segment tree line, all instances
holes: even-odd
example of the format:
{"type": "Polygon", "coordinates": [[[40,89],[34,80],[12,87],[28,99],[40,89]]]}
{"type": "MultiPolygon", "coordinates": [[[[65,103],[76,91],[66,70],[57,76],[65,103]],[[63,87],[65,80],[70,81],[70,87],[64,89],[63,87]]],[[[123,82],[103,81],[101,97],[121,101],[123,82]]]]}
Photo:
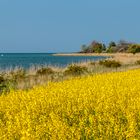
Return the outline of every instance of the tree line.
{"type": "Polygon", "coordinates": [[[110,42],[109,45],[106,46],[105,44],[95,41],[94,41],[89,45],[82,45],[81,47],[81,51],[79,52],[84,53],[115,53],[119,52],[128,53],[134,53],[132,54],[139,53],[140,51],[140,44],[136,43],[132,43],[122,40],[121,40],[117,43],[113,41],[110,42]]]}

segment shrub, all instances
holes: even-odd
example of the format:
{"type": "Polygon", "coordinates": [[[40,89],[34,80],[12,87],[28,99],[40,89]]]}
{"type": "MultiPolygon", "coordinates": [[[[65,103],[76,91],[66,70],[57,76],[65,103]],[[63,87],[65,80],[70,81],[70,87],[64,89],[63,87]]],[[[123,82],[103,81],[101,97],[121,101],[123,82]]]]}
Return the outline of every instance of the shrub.
{"type": "Polygon", "coordinates": [[[2,75],[0,75],[0,96],[5,90],[6,92],[7,86],[6,85],[6,81],[2,75]]]}
{"type": "Polygon", "coordinates": [[[112,68],[110,67],[115,68],[122,66],[120,65],[122,64],[118,61],[112,60],[102,60],[98,62],[100,63],[98,64],[108,67],[112,68]]]}
{"type": "Polygon", "coordinates": [[[26,71],[22,68],[18,68],[17,70],[11,71],[11,73],[10,73],[13,79],[16,79],[14,80],[25,78],[26,71]]]}
{"type": "Polygon", "coordinates": [[[38,74],[36,75],[44,75],[49,74],[53,74],[54,72],[51,68],[47,67],[43,67],[39,69],[38,69],[36,73],[38,74]]]}
{"type": "Polygon", "coordinates": [[[140,60],[137,60],[135,63],[139,65],[140,65],[140,60]]]}
{"type": "Polygon", "coordinates": [[[130,53],[134,53],[132,54],[139,53],[140,51],[140,45],[138,44],[133,44],[129,46],[128,51],[130,53]]]}
{"type": "Polygon", "coordinates": [[[92,61],[90,62],[89,63],[89,64],[94,66],[95,64],[96,66],[96,62],[92,61]]]}
{"type": "Polygon", "coordinates": [[[0,75],[0,84],[4,82],[5,81],[3,76],[0,75]]]}
{"type": "Polygon", "coordinates": [[[82,75],[81,74],[88,71],[87,69],[88,68],[84,66],[80,66],[73,64],[71,66],[70,64],[64,72],[66,74],[78,75],[82,75]]]}

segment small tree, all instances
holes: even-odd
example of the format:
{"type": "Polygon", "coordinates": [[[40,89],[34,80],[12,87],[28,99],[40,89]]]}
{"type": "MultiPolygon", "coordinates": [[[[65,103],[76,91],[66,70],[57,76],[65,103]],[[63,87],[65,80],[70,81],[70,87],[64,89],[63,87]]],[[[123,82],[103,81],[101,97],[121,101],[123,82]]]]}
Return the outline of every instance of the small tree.
{"type": "Polygon", "coordinates": [[[116,48],[117,46],[115,42],[111,41],[109,44],[109,45],[106,51],[108,53],[112,53],[116,52],[116,48]]]}

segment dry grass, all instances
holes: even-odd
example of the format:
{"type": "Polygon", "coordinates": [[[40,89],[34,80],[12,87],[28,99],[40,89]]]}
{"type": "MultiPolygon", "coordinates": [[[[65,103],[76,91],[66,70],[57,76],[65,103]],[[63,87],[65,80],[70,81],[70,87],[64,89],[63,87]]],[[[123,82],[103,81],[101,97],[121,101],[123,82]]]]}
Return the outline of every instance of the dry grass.
{"type": "Polygon", "coordinates": [[[62,56],[111,56],[112,58],[113,59],[114,59],[123,63],[124,64],[131,64],[137,61],[138,60],[140,60],[140,53],[135,54],[127,53],[72,53],[70,54],[55,54],[53,55],[62,56]]]}
{"type": "Polygon", "coordinates": [[[118,53],[114,55],[113,58],[114,59],[123,63],[124,64],[133,64],[134,63],[138,60],[140,60],[140,53],[138,54],[129,54],[123,53],[125,54],[121,53],[118,53]]]}
{"type": "MultiPolygon", "coordinates": [[[[51,75],[49,74],[41,75],[37,75],[37,70],[41,68],[41,66],[33,66],[26,70],[25,75],[25,76],[15,79],[14,78],[12,74],[11,76],[11,72],[16,74],[17,73],[19,69],[18,67],[13,70],[14,69],[1,70],[0,73],[1,74],[5,77],[4,78],[9,80],[13,82],[9,83],[17,89],[28,89],[38,85],[48,84],[49,81],[54,82],[63,81],[72,77],[74,76],[70,75],[65,75],[64,73],[67,68],[67,66],[65,67],[53,66],[49,66],[54,72],[55,73],[51,75]]],[[[135,61],[140,60],[140,54],[134,54],[136,55],[123,53],[109,54],[103,53],[105,54],[62,54],[64,55],[83,55],[106,56],[113,56],[110,58],[106,58],[109,59],[113,59],[117,61],[120,61],[122,65],[120,68],[106,68],[105,66],[101,66],[97,63],[99,62],[90,61],[75,63],[76,65],[84,67],[87,67],[88,72],[81,75],[81,76],[85,75],[101,73],[105,73],[119,71],[127,71],[125,70],[140,68],[140,65],[137,65],[135,61]]],[[[60,55],[62,55],[61,54],[57,54],[60,55]]],[[[43,67],[45,67],[44,65],[43,67]]]]}

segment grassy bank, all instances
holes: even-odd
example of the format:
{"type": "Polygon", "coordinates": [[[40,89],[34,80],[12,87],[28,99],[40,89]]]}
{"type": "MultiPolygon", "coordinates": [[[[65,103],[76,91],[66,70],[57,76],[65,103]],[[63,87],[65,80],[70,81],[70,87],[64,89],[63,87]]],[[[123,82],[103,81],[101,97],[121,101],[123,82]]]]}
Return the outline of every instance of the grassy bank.
{"type": "MultiPolygon", "coordinates": [[[[113,67],[109,65],[108,67],[108,65],[100,63],[100,61],[96,62],[92,61],[85,62],[81,62],[63,67],[45,66],[31,67],[28,69],[19,68],[3,70],[0,71],[0,94],[3,91],[8,92],[10,88],[17,89],[29,89],[37,85],[41,85],[46,84],[51,81],[52,82],[65,81],[63,80],[69,79],[76,76],[82,76],[92,74],[102,73],[118,71],[127,71],[125,70],[140,68],[140,63],[136,63],[139,59],[140,61],[140,55],[138,54],[135,55],[131,54],[114,54],[114,56],[110,58],[107,59],[107,61],[114,61],[121,64],[120,65],[119,67],[114,67],[115,65],[113,67]]],[[[105,62],[105,63],[109,64],[106,62],[105,62]]],[[[115,62],[110,62],[113,63],[115,62]]]]}
{"type": "Polygon", "coordinates": [[[63,54],[65,53],[61,53],[59,54],[55,54],[53,55],[62,56],[108,56],[109,58],[109,56],[113,57],[113,59],[117,60],[125,64],[131,64],[138,60],[140,60],[140,53],[135,54],[129,53],[71,53],[63,54]]]}
{"type": "Polygon", "coordinates": [[[140,139],[140,85],[139,87],[140,79],[140,70],[133,70],[125,72],[117,72],[93,75],[88,76],[80,78],[80,77],[65,81],[61,82],[53,83],[49,83],[48,86],[37,86],[27,91],[24,90],[12,91],[7,95],[0,96],[0,139],[23,139],[27,140],[28,139],[32,140],[41,139],[49,139],[54,140],[58,139],[64,140],[68,139],[72,140],[85,139],[111,139],[115,140],[122,139],[140,139]]]}

